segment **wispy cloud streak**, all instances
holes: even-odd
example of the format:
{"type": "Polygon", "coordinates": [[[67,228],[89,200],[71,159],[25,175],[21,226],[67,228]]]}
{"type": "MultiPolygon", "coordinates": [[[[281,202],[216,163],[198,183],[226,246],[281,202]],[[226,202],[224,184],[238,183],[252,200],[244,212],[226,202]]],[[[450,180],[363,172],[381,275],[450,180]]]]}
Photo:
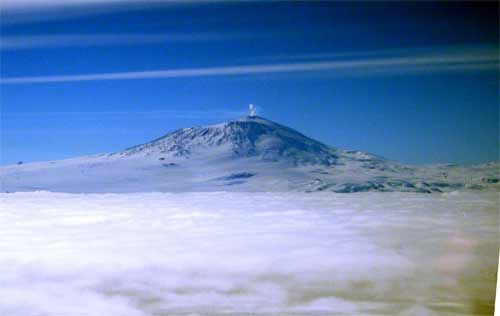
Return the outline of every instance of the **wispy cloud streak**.
{"type": "Polygon", "coordinates": [[[113,34],[74,34],[52,35],[18,36],[8,36],[0,38],[0,48],[3,50],[10,50],[40,48],[63,47],[74,46],[88,46],[123,45],[145,43],[183,43],[219,41],[238,39],[242,39],[252,37],[250,34],[230,32],[223,33],[219,32],[204,32],[202,33],[140,34],[129,33],[113,34]]]}
{"type": "Polygon", "coordinates": [[[91,16],[102,13],[110,12],[127,11],[145,8],[158,7],[195,5],[218,2],[231,2],[224,0],[0,0],[0,9],[2,13],[1,25],[5,25],[29,23],[36,21],[46,21],[62,19],[73,17],[91,16]]]}
{"type": "Polygon", "coordinates": [[[48,119],[54,118],[55,119],[67,118],[88,120],[90,118],[96,119],[109,118],[122,118],[127,119],[131,116],[138,118],[159,118],[161,119],[167,117],[194,119],[219,118],[232,118],[241,116],[245,114],[245,111],[238,111],[222,109],[196,110],[182,110],[177,109],[173,110],[162,110],[140,111],[74,111],[40,112],[28,112],[6,113],[5,112],[0,113],[0,117],[4,119],[38,119],[41,117],[48,119]]]}
{"type": "Polygon", "coordinates": [[[325,61],[294,63],[266,64],[242,65],[235,66],[177,69],[108,73],[102,73],[75,75],[60,75],[48,76],[1,78],[0,84],[7,84],[46,83],[116,80],[161,79],[216,76],[227,76],[305,72],[315,72],[336,71],[340,75],[347,75],[346,70],[363,71],[367,74],[378,72],[393,72],[399,70],[411,72],[419,72],[428,69],[433,71],[466,70],[498,69],[498,59],[497,54],[487,53],[430,55],[399,57],[325,61]]]}
{"type": "Polygon", "coordinates": [[[0,3],[0,8],[7,10],[34,10],[44,8],[54,8],[78,6],[107,5],[137,5],[160,4],[176,4],[197,3],[218,2],[222,2],[225,0],[2,0],[0,3]]]}

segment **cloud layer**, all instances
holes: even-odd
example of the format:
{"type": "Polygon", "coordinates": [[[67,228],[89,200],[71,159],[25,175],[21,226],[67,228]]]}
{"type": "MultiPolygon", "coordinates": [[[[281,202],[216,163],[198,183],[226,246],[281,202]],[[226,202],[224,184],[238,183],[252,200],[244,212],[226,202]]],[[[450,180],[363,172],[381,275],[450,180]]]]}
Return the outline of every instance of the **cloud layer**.
{"type": "Polygon", "coordinates": [[[0,314],[15,316],[38,315],[135,316],[158,315],[263,315],[365,315],[369,314],[412,315],[485,315],[493,309],[498,251],[498,202],[496,193],[457,193],[438,195],[391,193],[338,194],[208,193],[66,194],[36,192],[0,194],[0,314]]]}

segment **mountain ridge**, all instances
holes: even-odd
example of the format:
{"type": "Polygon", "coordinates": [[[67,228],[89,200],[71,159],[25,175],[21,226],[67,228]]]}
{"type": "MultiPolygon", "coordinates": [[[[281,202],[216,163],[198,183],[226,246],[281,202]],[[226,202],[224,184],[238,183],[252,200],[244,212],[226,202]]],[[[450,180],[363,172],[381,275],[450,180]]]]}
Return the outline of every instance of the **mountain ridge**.
{"type": "Polygon", "coordinates": [[[113,153],[55,161],[0,167],[2,191],[30,191],[41,190],[84,193],[89,192],[138,192],[149,191],[172,192],[195,191],[329,191],[343,193],[370,191],[443,192],[461,189],[498,189],[498,162],[470,167],[449,165],[431,166],[416,166],[403,164],[361,151],[333,148],[290,128],[258,116],[247,116],[239,119],[219,124],[178,129],[154,140],[113,153]]]}

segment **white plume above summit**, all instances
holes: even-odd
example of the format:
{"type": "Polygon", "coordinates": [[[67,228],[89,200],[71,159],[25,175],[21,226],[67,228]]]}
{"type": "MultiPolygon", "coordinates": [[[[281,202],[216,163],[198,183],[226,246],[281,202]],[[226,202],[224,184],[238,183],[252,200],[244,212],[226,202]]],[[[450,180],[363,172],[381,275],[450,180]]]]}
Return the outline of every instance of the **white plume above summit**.
{"type": "Polygon", "coordinates": [[[252,117],[256,116],[257,114],[256,109],[253,104],[249,104],[249,116],[252,117]]]}

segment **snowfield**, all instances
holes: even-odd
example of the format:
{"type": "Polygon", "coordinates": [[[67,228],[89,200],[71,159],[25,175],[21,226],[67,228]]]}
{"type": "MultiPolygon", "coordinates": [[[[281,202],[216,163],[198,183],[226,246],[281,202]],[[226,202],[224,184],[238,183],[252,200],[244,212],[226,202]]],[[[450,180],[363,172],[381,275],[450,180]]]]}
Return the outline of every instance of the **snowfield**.
{"type": "Polygon", "coordinates": [[[498,191],[433,194],[372,192],[347,194],[323,193],[239,193],[235,192],[94,194],[77,194],[37,192],[0,193],[0,315],[46,316],[79,315],[91,316],[200,315],[490,315],[493,309],[498,255],[498,191]]]}

